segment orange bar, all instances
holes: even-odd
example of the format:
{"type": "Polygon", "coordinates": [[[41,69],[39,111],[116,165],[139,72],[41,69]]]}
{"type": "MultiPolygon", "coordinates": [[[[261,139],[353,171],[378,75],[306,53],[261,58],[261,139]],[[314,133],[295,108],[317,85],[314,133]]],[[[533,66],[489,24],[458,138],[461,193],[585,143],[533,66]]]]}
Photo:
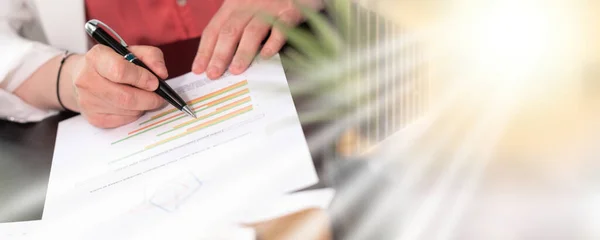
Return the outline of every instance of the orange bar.
{"type": "Polygon", "coordinates": [[[245,107],[229,113],[220,117],[214,119],[210,121],[206,122],[194,127],[190,128],[185,131],[189,132],[193,132],[200,129],[210,125],[216,122],[222,121],[232,117],[233,116],[245,111],[250,110],[252,110],[253,106],[251,105],[245,107]]]}
{"type": "Polygon", "coordinates": [[[145,149],[150,149],[157,146],[168,142],[184,136],[190,133],[185,132],[168,138],[160,141],[156,143],[146,146],[145,149]]]}
{"type": "MultiPolygon", "coordinates": [[[[131,135],[143,130],[144,130],[162,123],[172,119],[183,115],[185,113],[180,113],[178,114],[177,114],[167,118],[154,123],[137,129],[133,131],[128,133],[128,135],[131,135]]],[[[202,107],[206,106],[207,105],[203,105],[193,108],[193,110],[196,110],[202,107]]]]}
{"type": "MultiPolygon", "coordinates": [[[[242,99],[218,108],[216,110],[214,114],[217,114],[221,112],[221,110],[227,109],[238,104],[242,101],[250,100],[250,96],[249,96],[242,99]]],[[[180,124],[173,127],[174,128],[179,128],[186,125],[188,125],[191,123],[196,122],[201,119],[199,118],[195,119],[193,119],[180,124]]],[[[237,94],[240,95],[245,94],[243,93],[241,94],[237,94]]],[[[247,89],[245,89],[246,91],[247,93],[247,89]]],[[[220,100],[217,100],[214,102],[218,101],[220,100]]],[[[228,96],[229,97],[224,97],[226,98],[230,97],[228,96]]],[[[235,97],[237,97],[236,95],[235,97]]]]}
{"type": "Polygon", "coordinates": [[[241,90],[226,96],[215,100],[205,104],[206,106],[211,107],[223,102],[230,99],[230,98],[234,98],[242,95],[245,94],[249,93],[249,89],[247,88],[241,90]]]}
{"type": "Polygon", "coordinates": [[[134,134],[138,132],[146,129],[157,125],[172,119],[180,116],[184,114],[183,113],[179,113],[179,114],[174,115],[170,117],[154,123],[137,129],[133,131],[128,133],[128,135],[130,135],[134,134]]]}
{"type": "Polygon", "coordinates": [[[188,129],[184,132],[168,138],[160,141],[156,143],[146,146],[145,149],[149,149],[165,143],[169,142],[187,135],[199,130],[207,126],[226,120],[239,114],[253,109],[253,108],[252,104],[248,106],[230,113],[226,115],[220,117],[201,124],[197,126],[188,129]]]}
{"type": "Polygon", "coordinates": [[[173,127],[173,129],[176,129],[194,122],[196,122],[200,120],[202,120],[208,117],[218,114],[220,112],[214,111],[208,114],[201,116],[199,116],[195,119],[190,120],[180,124],[173,127]]]}
{"type": "Polygon", "coordinates": [[[151,120],[157,119],[164,116],[172,113],[177,111],[176,107],[175,109],[174,107],[173,109],[165,111],[156,115],[151,117],[151,120]]]}
{"type": "Polygon", "coordinates": [[[230,90],[247,84],[247,80],[244,80],[242,81],[227,87],[219,90],[200,97],[192,100],[187,104],[195,104],[202,101],[220,94],[222,93],[230,90]]]}
{"type": "MultiPolygon", "coordinates": [[[[223,93],[230,90],[247,84],[247,80],[242,81],[224,88],[208,94],[191,100],[187,102],[190,106],[197,103],[215,96],[223,93]]],[[[177,109],[171,109],[155,115],[151,117],[151,120],[159,118],[177,111],[177,109]]]]}
{"type": "Polygon", "coordinates": [[[251,100],[251,98],[252,97],[248,96],[247,97],[240,99],[234,102],[228,104],[224,106],[222,106],[216,109],[216,111],[220,111],[224,109],[227,109],[240,103],[251,100]]]}

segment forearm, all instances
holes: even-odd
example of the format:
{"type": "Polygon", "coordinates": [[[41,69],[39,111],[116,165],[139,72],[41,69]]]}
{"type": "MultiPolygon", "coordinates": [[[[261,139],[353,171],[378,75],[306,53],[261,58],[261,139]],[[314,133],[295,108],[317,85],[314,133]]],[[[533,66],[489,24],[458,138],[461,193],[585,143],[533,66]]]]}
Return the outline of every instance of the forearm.
{"type": "MultiPolygon", "coordinates": [[[[44,109],[63,110],[58,101],[56,93],[56,86],[57,76],[62,56],[56,56],[44,64],[39,68],[22,84],[14,92],[15,94],[29,104],[40,109],[44,109]]],[[[74,66],[82,56],[80,55],[71,55],[65,62],[62,69],[60,79],[60,97],[63,104],[70,110],[75,111],[79,111],[76,101],[72,78],[74,66]]]]}

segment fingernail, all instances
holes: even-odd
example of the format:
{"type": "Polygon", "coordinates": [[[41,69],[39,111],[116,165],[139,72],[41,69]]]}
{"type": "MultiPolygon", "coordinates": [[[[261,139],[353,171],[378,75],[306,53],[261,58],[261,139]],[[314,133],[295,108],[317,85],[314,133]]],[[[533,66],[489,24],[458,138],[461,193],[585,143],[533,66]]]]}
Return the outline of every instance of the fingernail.
{"type": "Polygon", "coordinates": [[[158,87],[158,81],[153,78],[151,80],[147,81],[147,89],[152,90],[150,91],[157,89],[158,87]]]}
{"type": "Polygon", "coordinates": [[[236,61],[232,63],[230,67],[230,71],[237,72],[238,72],[242,69],[242,65],[241,61],[237,60],[236,61]]]}
{"type": "Polygon", "coordinates": [[[158,75],[163,76],[168,76],[168,71],[165,63],[163,62],[161,62],[159,66],[159,71],[158,75]]]}
{"type": "Polygon", "coordinates": [[[261,55],[262,58],[265,58],[271,55],[272,55],[273,51],[272,49],[268,48],[264,48],[261,55]]]}
{"type": "Polygon", "coordinates": [[[210,78],[215,78],[219,75],[219,71],[217,67],[212,66],[208,68],[207,74],[209,77],[210,78]]]}
{"type": "Polygon", "coordinates": [[[192,71],[199,74],[204,72],[205,68],[205,64],[203,60],[197,59],[194,62],[192,69],[193,69],[192,71]]]}

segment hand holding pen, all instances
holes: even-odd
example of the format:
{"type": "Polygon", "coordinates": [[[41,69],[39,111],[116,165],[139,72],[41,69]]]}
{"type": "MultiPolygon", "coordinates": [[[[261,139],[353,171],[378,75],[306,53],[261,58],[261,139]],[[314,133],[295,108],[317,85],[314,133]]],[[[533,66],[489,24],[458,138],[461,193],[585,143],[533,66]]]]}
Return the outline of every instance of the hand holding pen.
{"type": "MultiPolygon", "coordinates": [[[[152,71],[149,71],[126,60],[112,48],[99,43],[84,54],[73,54],[66,58],[60,69],[59,84],[59,93],[66,108],[73,111],[80,112],[83,117],[94,126],[102,128],[112,128],[121,126],[135,121],[145,112],[164,107],[167,103],[163,97],[155,92],[159,87],[161,79],[168,78],[168,73],[161,50],[155,47],[143,46],[130,46],[126,49],[131,52],[152,71]]],[[[49,72],[44,75],[55,75],[57,72],[49,72]]],[[[64,58],[62,55],[57,58],[64,58]]],[[[56,69],[53,65],[52,69],[56,69]]]]}
{"type": "MultiPolygon", "coordinates": [[[[176,108],[185,113],[189,116],[194,118],[196,117],[193,111],[188,107],[186,102],[167,84],[140,59],[138,59],[136,55],[129,50],[127,45],[123,39],[113,30],[110,27],[98,20],[94,19],[89,21],[85,24],[85,30],[95,41],[112,49],[125,60],[137,66],[136,69],[142,72],[138,73],[139,77],[143,77],[149,73],[151,74],[150,79],[158,78],[158,82],[157,86],[153,84],[151,85],[144,85],[143,87],[148,88],[153,91],[176,108]],[[112,36],[105,31],[102,27],[106,28],[119,38],[120,41],[115,40],[112,36]]],[[[134,66],[130,65],[128,66],[124,66],[123,68],[134,66]]],[[[164,66],[164,60],[161,61],[162,65],[164,66]]],[[[161,54],[161,60],[162,58],[162,52],[161,54]]]]}

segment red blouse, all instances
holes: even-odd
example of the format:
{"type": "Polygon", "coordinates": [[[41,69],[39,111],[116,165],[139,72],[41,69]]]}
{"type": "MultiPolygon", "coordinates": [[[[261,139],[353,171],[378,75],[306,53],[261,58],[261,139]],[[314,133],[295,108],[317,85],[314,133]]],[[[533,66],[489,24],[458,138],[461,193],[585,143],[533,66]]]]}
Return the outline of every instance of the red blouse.
{"type": "Polygon", "coordinates": [[[85,0],[87,19],[97,19],[105,23],[115,30],[129,45],[149,45],[156,46],[199,37],[206,26],[222,4],[223,0],[85,0]]]}

